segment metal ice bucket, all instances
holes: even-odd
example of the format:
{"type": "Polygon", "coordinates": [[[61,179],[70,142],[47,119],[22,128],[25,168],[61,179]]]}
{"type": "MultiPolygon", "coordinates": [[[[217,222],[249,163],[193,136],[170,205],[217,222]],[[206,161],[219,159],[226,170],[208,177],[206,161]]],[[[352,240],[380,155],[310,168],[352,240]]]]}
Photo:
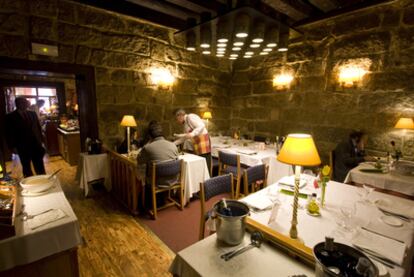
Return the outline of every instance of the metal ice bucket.
{"type": "Polygon", "coordinates": [[[215,222],[217,239],[229,245],[236,245],[240,244],[243,240],[245,232],[246,218],[249,214],[249,209],[247,205],[239,201],[233,200],[226,200],[227,208],[231,211],[231,215],[224,214],[223,208],[222,201],[217,202],[214,206],[214,211],[216,215],[215,222]]]}

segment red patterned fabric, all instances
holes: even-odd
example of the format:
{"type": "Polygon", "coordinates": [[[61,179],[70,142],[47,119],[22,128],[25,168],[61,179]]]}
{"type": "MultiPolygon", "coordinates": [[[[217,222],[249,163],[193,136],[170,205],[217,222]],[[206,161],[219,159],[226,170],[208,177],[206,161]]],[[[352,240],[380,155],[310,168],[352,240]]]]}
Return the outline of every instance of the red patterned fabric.
{"type": "Polygon", "coordinates": [[[198,155],[201,154],[211,153],[211,148],[210,139],[208,134],[201,134],[203,135],[195,136],[192,139],[192,140],[194,151],[194,153],[198,155]]]}

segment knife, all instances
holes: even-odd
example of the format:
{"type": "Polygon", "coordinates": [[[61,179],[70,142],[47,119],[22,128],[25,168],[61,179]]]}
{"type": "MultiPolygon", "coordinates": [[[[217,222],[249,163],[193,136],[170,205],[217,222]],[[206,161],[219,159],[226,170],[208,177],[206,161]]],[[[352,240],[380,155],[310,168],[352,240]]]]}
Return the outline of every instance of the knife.
{"type": "Polygon", "coordinates": [[[411,219],[405,216],[398,214],[387,211],[380,208],[378,209],[386,215],[393,216],[398,218],[402,220],[407,222],[411,222],[411,219]]]}
{"type": "Polygon", "coordinates": [[[363,226],[361,226],[361,229],[383,237],[386,238],[402,243],[406,243],[405,242],[389,236],[385,235],[373,230],[367,228],[363,226]]]}
{"type": "Polygon", "coordinates": [[[392,264],[390,265],[400,266],[400,265],[392,260],[387,258],[380,254],[370,249],[353,244],[353,246],[361,251],[382,261],[385,263],[392,264]]]}

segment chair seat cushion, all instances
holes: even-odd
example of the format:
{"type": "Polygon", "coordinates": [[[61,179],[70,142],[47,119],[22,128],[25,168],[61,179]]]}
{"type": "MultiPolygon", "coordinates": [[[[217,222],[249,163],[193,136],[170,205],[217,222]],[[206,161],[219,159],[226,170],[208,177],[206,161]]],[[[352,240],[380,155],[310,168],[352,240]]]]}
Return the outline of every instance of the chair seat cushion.
{"type": "Polygon", "coordinates": [[[179,183],[178,177],[172,177],[174,178],[165,179],[161,178],[158,180],[157,187],[162,188],[168,188],[173,186],[179,183]]]}

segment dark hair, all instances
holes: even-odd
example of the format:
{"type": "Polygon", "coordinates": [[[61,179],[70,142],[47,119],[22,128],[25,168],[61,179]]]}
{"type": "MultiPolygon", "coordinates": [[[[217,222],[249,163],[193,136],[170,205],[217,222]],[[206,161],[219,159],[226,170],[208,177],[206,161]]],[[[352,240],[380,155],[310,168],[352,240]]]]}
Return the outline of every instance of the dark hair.
{"type": "Polygon", "coordinates": [[[352,132],[351,130],[350,136],[349,134],[350,139],[355,139],[355,140],[357,143],[361,141],[361,139],[367,134],[363,131],[361,130],[353,130],[352,132]]]}
{"type": "Polygon", "coordinates": [[[150,137],[151,138],[153,139],[158,137],[163,136],[163,132],[162,127],[157,121],[151,121],[148,126],[148,133],[150,137]]]}
{"type": "Polygon", "coordinates": [[[28,106],[28,100],[26,98],[22,97],[18,97],[16,98],[15,99],[15,104],[16,108],[20,108],[24,107],[22,105],[28,106]]]}

